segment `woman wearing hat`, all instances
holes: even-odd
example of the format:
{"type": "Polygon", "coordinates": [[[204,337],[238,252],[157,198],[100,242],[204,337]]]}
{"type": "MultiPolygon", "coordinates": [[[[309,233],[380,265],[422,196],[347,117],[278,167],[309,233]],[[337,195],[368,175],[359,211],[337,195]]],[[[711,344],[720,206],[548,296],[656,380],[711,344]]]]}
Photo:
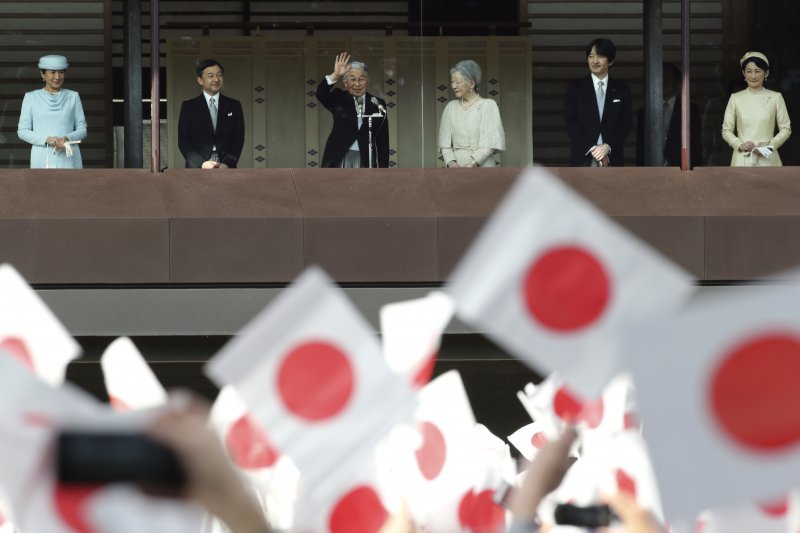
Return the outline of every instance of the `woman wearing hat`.
{"type": "Polygon", "coordinates": [[[463,60],[450,69],[451,87],[457,99],[448,103],[442,115],[439,133],[439,149],[447,167],[493,167],[498,164],[493,155],[505,150],[505,135],[498,107],[494,100],[480,97],[477,90],[481,79],[481,69],[475,61],[463,60]]]}
{"type": "Polygon", "coordinates": [[[38,64],[44,84],[44,88],[25,93],[18,125],[18,138],[32,144],[30,168],[82,168],[82,160],[78,144],[72,144],[85,138],[87,134],[87,126],[80,98],[77,92],[62,88],[68,63],[66,57],[57,55],[46,55],[41,58],[38,64]]]}
{"type": "Polygon", "coordinates": [[[764,82],[769,74],[769,62],[766,56],[759,52],[749,51],[739,61],[748,88],[731,95],[725,113],[722,128],[723,139],[732,147],[734,152],[731,161],[731,166],[755,165],[760,166],[782,166],[777,149],[784,144],[791,134],[791,126],[788,112],[781,93],[764,88],[764,82]]]}

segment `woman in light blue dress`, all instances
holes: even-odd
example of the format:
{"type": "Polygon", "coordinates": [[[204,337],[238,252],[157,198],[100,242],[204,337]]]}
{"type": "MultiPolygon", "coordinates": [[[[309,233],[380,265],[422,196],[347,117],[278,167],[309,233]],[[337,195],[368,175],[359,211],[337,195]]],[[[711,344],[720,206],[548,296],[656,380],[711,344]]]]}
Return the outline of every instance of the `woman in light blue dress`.
{"type": "Polygon", "coordinates": [[[83,168],[79,145],[74,143],[87,137],[87,126],[80,98],[77,92],[62,88],[68,63],[66,57],[57,55],[49,55],[41,57],[38,66],[45,84],[43,88],[25,94],[18,125],[18,138],[32,144],[30,168],[59,168],[78,169],[83,168]]]}

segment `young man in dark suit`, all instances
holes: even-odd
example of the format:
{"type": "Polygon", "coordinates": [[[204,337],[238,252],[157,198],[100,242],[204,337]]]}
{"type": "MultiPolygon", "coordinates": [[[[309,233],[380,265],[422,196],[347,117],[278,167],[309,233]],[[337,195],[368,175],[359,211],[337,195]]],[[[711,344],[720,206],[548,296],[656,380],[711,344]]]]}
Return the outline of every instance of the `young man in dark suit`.
{"type": "Polygon", "coordinates": [[[183,102],[180,111],[178,133],[179,148],[185,159],[187,168],[236,168],[243,148],[245,131],[244,118],[240,101],[220,94],[224,84],[224,70],[220,63],[212,59],[200,61],[196,67],[197,81],[204,91],[198,96],[183,102]]]}
{"type": "MultiPolygon", "coordinates": [[[[665,62],[663,66],[663,112],[665,132],[664,145],[664,166],[682,166],[682,116],[680,87],[682,79],[682,74],[679,68],[673,64],[665,62]]],[[[692,167],[702,165],[702,132],[701,123],[702,119],[699,107],[695,103],[690,103],[690,154],[692,167]]],[[[645,166],[645,156],[646,148],[645,141],[647,137],[644,128],[644,109],[640,109],[637,113],[636,154],[636,166],[645,166]]]]}
{"type": "Polygon", "coordinates": [[[389,162],[389,133],[384,101],[368,93],[369,75],[366,64],[356,61],[350,62],[350,55],[343,52],[336,56],[333,73],[325,76],[318,86],[316,96],[320,103],[333,114],[333,125],[323,153],[322,167],[362,168],[369,167],[370,163],[368,118],[362,118],[370,115],[381,114],[372,119],[372,167],[387,167],[389,162]],[[344,90],[338,89],[335,85],[339,79],[343,80],[344,90]]]}
{"type": "Polygon", "coordinates": [[[616,54],[616,48],[613,42],[607,39],[599,38],[589,43],[585,51],[590,74],[568,83],[564,104],[565,128],[571,140],[570,166],[624,166],[624,143],[631,127],[631,95],[629,87],[623,82],[609,76],[609,69],[613,65],[616,54]]]}

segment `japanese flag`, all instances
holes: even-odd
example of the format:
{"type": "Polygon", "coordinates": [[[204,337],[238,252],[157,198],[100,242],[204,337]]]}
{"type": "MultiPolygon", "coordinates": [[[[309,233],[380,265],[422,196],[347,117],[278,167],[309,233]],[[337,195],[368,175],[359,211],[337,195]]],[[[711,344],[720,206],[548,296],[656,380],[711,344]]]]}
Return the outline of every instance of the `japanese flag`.
{"type": "Polygon", "coordinates": [[[623,431],[612,436],[607,440],[605,448],[596,448],[587,452],[584,459],[601,461],[605,468],[605,474],[602,479],[601,489],[603,493],[609,494],[617,492],[626,493],[635,500],[639,506],[651,512],[662,524],[664,520],[658,488],[645,442],[641,435],[636,431],[623,431]]]}
{"type": "Polygon", "coordinates": [[[416,389],[421,387],[429,381],[432,375],[443,332],[452,317],[454,308],[451,298],[443,292],[435,291],[423,298],[388,304],[381,308],[380,319],[384,354],[390,367],[396,372],[407,377],[416,389]]]}
{"type": "Polygon", "coordinates": [[[290,458],[280,453],[261,424],[251,415],[246,405],[237,392],[230,386],[225,386],[220,391],[211,409],[210,420],[212,426],[219,435],[232,461],[245,475],[252,484],[263,506],[269,510],[268,517],[272,527],[281,530],[290,530],[294,520],[294,507],[297,495],[299,482],[299,473],[290,458]]]}
{"type": "Polygon", "coordinates": [[[46,382],[52,385],[59,385],[64,381],[67,364],[81,353],[80,347],[50,310],[13,267],[4,263],[0,268],[0,349],[13,357],[46,382]]]}
{"type": "Polygon", "coordinates": [[[748,533],[752,532],[765,533],[791,533],[795,531],[792,526],[789,497],[784,496],[773,501],[762,503],[739,504],[728,508],[713,510],[703,514],[698,529],[701,533],[748,533]]]}
{"type": "Polygon", "coordinates": [[[151,408],[167,404],[167,393],[131,340],[126,337],[120,337],[111,343],[101,357],[101,367],[103,371],[105,383],[111,405],[118,411],[122,411],[151,408]]]}
{"type": "Polygon", "coordinates": [[[480,449],[477,444],[475,429],[475,419],[460,376],[457,371],[450,371],[439,376],[420,390],[419,397],[420,402],[415,417],[415,423],[421,439],[415,449],[409,451],[409,464],[399,471],[406,476],[401,481],[406,497],[409,511],[415,522],[436,529],[430,522],[435,517],[450,524],[458,524],[457,512],[461,500],[469,494],[481,475],[480,462],[480,449]]]}
{"type": "Polygon", "coordinates": [[[184,500],[151,498],[145,495],[134,486],[122,484],[102,485],[72,485],[60,484],[50,477],[39,482],[29,503],[24,525],[19,525],[25,531],[46,531],[50,533],[138,533],[144,531],[151,533],[195,533],[202,530],[204,519],[204,510],[184,500]]]}
{"type": "Polygon", "coordinates": [[[333,492],[321,499],[302,495],[298,500],[297,516],[299,517],[295,530],[301,532],[330,533],[378,533],[390,517],[393,509],[392,502],[387,501],[382,489],[375,455],[371,455],[357,471],[351,474],[350,478],[333,492]]]}
{"type": "Polygon", "coordinates": [[[411,419],[416,405],[415,397],[408,383],[389,369],[369,325],[321,269],[312,266],[305,272],[216,356],[206,366],[207,374],[220,385],[231,385],[239,392],[253,415],[264,427],[277,448],[293,459],[307,485],[322,494],[333,492],[349,480],[349,472],[356,470],[378,441],[399,421],[411,419]]]}
{"type": "Polygon", "coordinates": [[[614,223],[595,207],[540,167],[525,171],[479,235],[452,275],[447,289],[456,302],[458,316],[541,373],[559,372],[578,393],[593,399],[623,366],[618,357],[619,331],[647,316],[669,315],[681,305],[692,290],[690,277],[614,223]]]}
{"type": "Polygon", "coordinates": [[[547,434],[543,424],[539,422],[533,422],[520,428],[507,437],[509,442],[515,447],[526,460],[532,461],[540,449],[554,437],[547,434]]]}
{"type": "Polygon", "coordinates": [[[24,529],[24,525],[21,519],[21,510],[28,502],[31,490],[35,485],[35,476],[40,473],[45,452],[51,445],[57,428],[62,422],[74,420],[78,421],[96,416],[103,407],[96,399],[67,383],[57,388],[45,383],[10,358],[3,356],[0,360],[0,390],[4,391],[0,397],[0,482],[13,509],[16,524],[24,529]]]}
{"type": "Polygon", "coordinates": [[[800,470],[800,388],[800,322],[797,303],[800,299],[800,283],[779,286],[749,287],[745,290],[730,289],[728,296],[688,309],[679,316],[639,330],[632,335],[627,349],[631,355],[638,402],[666,516],[691,519],[703,509],[767,498],[790,489],[797,484],[800,470]]]}
{"type": "Polygon", "coordinates": [[[594,447],[604,447],[613,435],[624,430],[629,394],[632,386],[630,377],[626,374],[617,375],[596,399],[586,400],[571,390],[558,374],[553,373],[537,386],[527,387],[518,393],[518,397],[527,411],[538,424],[538,428],[542,431],[541,437],[552,439],[561,434],[567,425],[575,425],[579,433],[583,450],[587,451],[594,447]]]}

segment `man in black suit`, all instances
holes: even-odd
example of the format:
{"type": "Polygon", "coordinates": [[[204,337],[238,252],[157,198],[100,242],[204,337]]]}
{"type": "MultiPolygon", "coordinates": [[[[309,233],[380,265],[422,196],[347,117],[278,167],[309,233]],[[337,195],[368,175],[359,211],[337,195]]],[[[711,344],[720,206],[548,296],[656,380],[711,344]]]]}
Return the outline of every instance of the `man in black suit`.
{"type": "Polygon", "coordinates": [[[566,131],[571,139],[570,166],[624,166],[624,143],[631,127],[631,95],[629,87],[623,82],[609,76],[609,69],[613,65],[616,53],[616,48],[613,42],[599,37],[588,44],[585,50],[590,74],[568,83],[564,106],[566,131]]]}
{"type": "Polygon", "coordinates": [[[241,104],[238,100],[224,96],[219,92],[223,89],[224,73],[222,65],[212,58],[199,62],[196,68],[197,81],[204,91],[198,96],[183,102],[180,111],[178,133],[179,148],[185,159],[187,168],[236,168],[243,148],[245,131],[244,119],[241,104]]]}
{"type": "Polygon", "coordinates": [[[378,114],[382,116],[372,118],[372,167],[387,167],[389,162],[389,133],[384,101],[368,93],[369,75],[366,64],[356,61],[350,62],[350,55],[344,52],[337,55],[333,72],[320,82],[317,89],[316,96],[320,103],[333,114],[333,125],[324,150],[322,162],[323,167],[361,168],[370,167],[369,132],[369,121],[367,116],[378,114]],[[344,90],[334,87],[339,78],[343,78],[344,90]]]}
{"type": "MultiPolygon", "coordinates": [[[[682,74],[679,68],[671,63],[664,62],[663,67],[663,101],[662,111],[664,119],[665,134],[664,145],[664,166],[681,166],[682,154],[682,133],[681,128],[682,118],[680,86],[682,79],[682,74]]],[[[690,103],[690,154],[692,167],[702,165],[702,141],[701,114],[699,108],[696,104],[690,103]]],[[[636,152],[636,166],[645,166],[646,138],[644,123],[644,109],[640,109],[637,113],[636,152]]]]}

